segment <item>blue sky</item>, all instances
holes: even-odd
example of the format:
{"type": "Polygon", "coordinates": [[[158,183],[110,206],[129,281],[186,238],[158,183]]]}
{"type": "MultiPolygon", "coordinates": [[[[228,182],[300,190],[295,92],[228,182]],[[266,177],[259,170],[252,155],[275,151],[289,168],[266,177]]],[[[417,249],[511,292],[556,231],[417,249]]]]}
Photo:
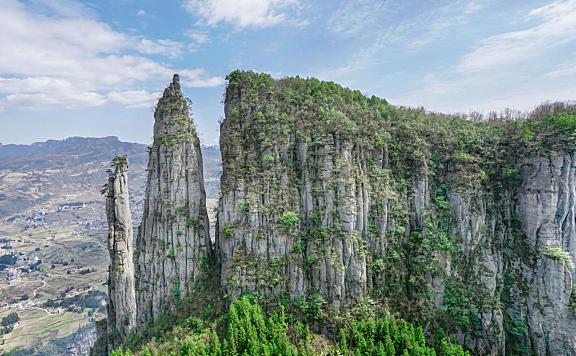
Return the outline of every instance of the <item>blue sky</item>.
{"type": "Polygon", "coordinates": [[[218,143],[218,123],[223,115],[222,99],[226,73],[239,68],[271,73],[275,77],[295,75],[318,77],[385,98],[394,104],[424,107],[429,110],[451,112],[487,111],[508,108],[527,110],[546,100],[574,100],[576,92],[576,0],[537,1],[475,0],[450,1],[432,0],[164,0],[110,0],[88,1],[56,0],[0,1],[0,143],[23,143],[74,136],[118,136],[123,140],[147,143],[151,141],[154,103],[174,72],[181,73],[185,94],[192,99],[194,116],[203,144],[218,143]]]}

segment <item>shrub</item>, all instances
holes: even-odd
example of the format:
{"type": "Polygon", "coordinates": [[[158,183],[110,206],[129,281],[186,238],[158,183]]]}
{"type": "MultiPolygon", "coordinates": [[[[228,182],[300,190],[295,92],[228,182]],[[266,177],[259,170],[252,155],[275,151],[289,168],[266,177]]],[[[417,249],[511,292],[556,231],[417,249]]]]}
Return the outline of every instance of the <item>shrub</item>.
{"type": "Polygon", "coordinates": [[[271,155],[265,155],[263,158],[265,163],[269,164],[273,164],[275,161],[274,157],[271,155]]]}
{"type": "Polygon", "coordinates": [[[178,279],[177,279],[173,281],[172,292],[175,299],[179,299],[180,297],[180,283],[178,279]]]}
{"type": "Polygon", "coordinates": [[[526,335],[528,334],[528,330],[523,320],[516,318],[513,321],[510,331],[512,335],[521,337],[526,335]]]}
{"type": "Polygon", "coordinates": [[[570,254],[561,247],[557,245],[546,246],[541,252],[546,256],[553,259],[560,261],[564,267],[568,269],[573,270],[575,267],[574,263],[570,254]]]}
{"type": "Polygon", "coordinates": [[[18,322],[20,319],[19,314],[18,316],[17,312],[10,312],[6,317],[2,318],[1,325],[4,326],[10,326],[18,322]]]}
{"type": "Polygon", "coordinates": [[[224,237],[229,238],[233,238],[235,234],[235,229],[233,225],[228,225],[230,226],[225,227],[223,231],[223,233],[224,237]]]}
{"type": "Polygon", "coordinates": [[[189,217],[186,221],[186,226],[188,227],[192,227],[196,229],[198,229],[200,225],[199,221],[196,219],[189,217]]]}
{"type": "Polygon", "coordinates": [[[285,212],[282,216],[281,220],[283,225],[286,230],[290,230],[292,227],[297,225],[300,221],[299,215],[297,213],[289,211],[290,212],[285,212]]]}

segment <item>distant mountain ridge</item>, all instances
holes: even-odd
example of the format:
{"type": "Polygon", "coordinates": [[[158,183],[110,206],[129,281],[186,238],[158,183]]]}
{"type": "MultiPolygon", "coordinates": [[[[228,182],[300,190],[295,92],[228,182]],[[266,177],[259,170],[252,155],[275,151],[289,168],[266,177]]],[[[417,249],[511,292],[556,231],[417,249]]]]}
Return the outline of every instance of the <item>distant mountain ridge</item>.
{"type": "MultiPolygon", "coordinates": [[[[145,172],[148,160],[147,145],[120,141],[115,135],[100,138],[72,137],[62,140],[50,140],[29,144],[0,144],[0,216],[12,214],[33,206],[37,203],[72,189],[98,189],[106,180],[106,169],[113,157],[124,155],[129,156],[131,181],[136,193],[143,189],[146,176],[145,172]]],[[[212,198],[218,191],[220,169],[220,152],[218,146],[202,146],[206,176],[208,193],[212,198]]]]}
{"type": "Polygon", "coordinates": [[[72,137],[62,140],[48,140],[44,142],[36,142],[29,145],[15,144],[5,144],[0,146],[0,168],[6,169],[27,167],[32,168],[47,168],[53,166],[64,166],[68,163],[84,163],[92,161],[98,161],[109,160],[116,155],[128,155],[133,163],[146,163],[146,145],[138,143],[121,142],[116,136],[107,136],[109,137],[97,138],[72,137]],[[71,155],[64,160],[60,159],[62,154],[68,154],[71,155]]]}

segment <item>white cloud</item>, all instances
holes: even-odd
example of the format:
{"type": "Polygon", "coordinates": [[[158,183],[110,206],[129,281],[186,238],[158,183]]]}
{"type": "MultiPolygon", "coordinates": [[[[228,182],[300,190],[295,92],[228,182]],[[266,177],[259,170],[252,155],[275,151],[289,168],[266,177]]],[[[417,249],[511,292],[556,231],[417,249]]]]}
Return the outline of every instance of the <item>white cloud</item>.
{"type": "Polygon", "coordinates": [[[21,79],[15,78],[0,78],[0,93],[17,94],[29,93],[34,91],[41,92],[69,91],[75,88],[70,82],[66,80],[47,77],[41,77],[21,79]]]}
{"type": "MultiPolygon", "coordinates": [[[[160,54],[175,57],[182,49],[182,45],[177,42],[169,40],[151,40],[134,37],[114,30],[106,24],[93,19],[80,10],[72,11],[62,16],[63,10],[53,11],[54,5],[69,3],[65,0],[58,0],[50,6],[41,6],[42,11],[14,0],[3,0],[0,15],[0,47],[2,51],[0,58],[0,75],[4,77],[0,82],[0,106],[8,106],[38,109],[42,108],[92,106],[102,105],[109,99],[108,92],[141,90],[140,86],[152,82],[168,81],[174,72],[179,70],[147,58],[142,54],[160,54]]],[[[203,82],[208,86],[215,85],[216,77],[207,77],[203,71],[202,76],[194,78],[194,85],[203,82]]]]}
{"type": "Polygon", "coordinates": [[[539,21],[538,24],[523,30],[504,33],[487,38],[481,42],[479,47],[464,57],[457,68],[463,72],[474,72],[496,67],[509,66],[528,61],[543,54],[548,49],[576,39],[576,0],[567,0],[565,1],[555,1],[548,5],[532,10],[526,15],[526,19],[539,21]]]}
{"type": "Polygon", "coordinates": [[[46,13],[50,15],[54,14],[63,17],[88,17],[92,16],[93,12],[91,8],[86,5],[73,0],[31,0],[32,4],[38,13],[46,13]]]}
{"type": "Polygon", "coordinates": [[[258,28],[263,28],[281,24],[302,24],[292,20],[292,13],[300,7],[299,1],[295,0],[244,0],[240,1],[236,0],[188,0],[185,4],[185,9],[189,12],[198,16],[209,26],[213,26],[223,22],[233,24],[236,28],[241,29],[249,27],[258,28]]]}
{"type": "Polygon", "coordinates": [[[180,43],[169,39],[157,40],[141,39],[137,45],[137,49],[140,53],[152,55],[162,55],[171,58],[175,58],[179,57],[182,53],[183,45],[180,43]]]}
{"type": "Polygon", "coordinates": [[[105,97],[101,94],[76,87],[70,82],[66,80],[45,77],[19,79],[15,78],[0,78],[0,93],[8,94],[0,103],[3,106],[16,106],[20,108],[37,110],[44,108],[67,108],[90,107],[103,105],[106,101],[105,97]]]}
{"type": "Polygon", "coordinates": [[[447,2],[440,6],[415,8],[408,2],[403,2],[388,0],[377,1],[365,0],[343,0],[337,10],[332,14],[327,23],[327,30],[339,37],[339,41],[348,40],[352,46],[358,49],[350,51],[351,55],[347,62],[331,68],[324,68],[319,76],[324,78],[339,79],[345,79],[374,66],[381,66],[383,61],[390,56],[391,51],[395,54],[403,54],[417,51],[441,39],[458,28],[469,23],[471,17],[483,8],[482,4],[478,1],[457,0],[447,2]],[[409,11],[411,16],[400,16],[409,11]]]}
{"type": "Polygon", "coordinates": [[[218,76],[206,77],[206,72],[202,69],[187,69],[185,70],[181,70],[179,73],[182,79],[182,85],[185,87],[191,87],[195,88],[204,87],[213,87],[218,86],[224,84],[224,79],[218,76]]]}
{"type": "Polygon", "coordinates": [[[147,13],[143,10],[141,9],[137,11],[136,15],[139,17],[144,17],[146,14],[147,13]]]}
{"type": "Polygon", "coordinates": [[[192,30],[186,30],[184,34],[198,44],[203,44],[208,42],[209,40],[209,36],[205,33],[192,30]]]}
{"type": "Polygon", "coordinates": [[[348,36],[354,36],[365,33],[368,28],[373,28],[382,23],[383,16],[390,14],[389,1],[355,0],[344,0],[328,21],[328,27],[330,31],[348,36]]]}
{"type": "Polygon", "coordinates": [[[130,108],[152,107],[157,101],[161,93],[151,93],[147,91],[143,90],[131,90],[129,91],[115,91],[109,92],[107,96],[110,101],[122,104],[130,108]]]}
{"type": "Polygon", "coordinates": [[[398,98],[391,98],[391,102],[406,105],[420,105],[433,110],[443,111],[500,110],[507,108],[528,110],[545,101],[558,101],[575,100],[574,85],[576,78],[576,65],[573,61],[559,64],[557,54],[560,46],[576,39],[576,0],[553,1],[548,5],[523,13],[525,21],[535,21],[527,29],[499,34],[482,40],[477,48],[471,52],[462,56],[454,67],[442,72],[427,76],[420,88],[398,98]]]}
{"type": "Polygon", "coordinates": [[[33,110],[56,109],[71,109],[85,107],[91,107],[100,106],[106,103],[106,97],[100,94],[93,92],[80,92],[76,90],[72,91],[50,92],[39,92],[29,93],[11,94],[7,95],[0,103],[1,106],[7,107],[12,106],[24,109],[33,110]]]}
{"type": "Polygon", "coordinates": [[[565,78],[568,76],[576,76],[576,63],[567,63],[569,64],[564,64],[559,66],[551,71],[547,72],[545,76],[552,79],[555,78],[565,78]]]}
{"type": "Polygon", "coordinates": [[[483,5],[477,2],[473,1],[472,1],[465,5],[464,12],[467,15],[475,14],[476,13],[483,9],[484,7],[483,5]]]}

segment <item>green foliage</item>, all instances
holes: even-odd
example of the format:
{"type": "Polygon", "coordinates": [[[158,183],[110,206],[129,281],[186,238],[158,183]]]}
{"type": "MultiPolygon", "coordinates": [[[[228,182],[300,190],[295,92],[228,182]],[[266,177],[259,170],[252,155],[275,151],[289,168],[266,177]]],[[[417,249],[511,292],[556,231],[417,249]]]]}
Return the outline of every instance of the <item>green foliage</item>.
{"type": "Polygon", "coordinates": [[[561,113],[556,116],[555,125],[558,130],[564,133],[573,133],[576,129],[576,114],[561,113]]]}
{"type": "Polygon", "coordinates": [[[195,229],[199,229],[200,225],[200,223],[197,219],[190,217],[186,219],[186,226],[188,227],[192,227],[195,229]]]}
{"type": "Polygon", "coordinates": [[[127,167],[128,163],[128,161],[127,156],[116,156],[112,161],[115,166],[120,167],[127,167]]]}
{"type": "Polygon", "coordinates": [[[575,266],[572,258],[569,253],[565,251],[562,247],[554,245],[548,246],[542,249],[542,253],[546,256],[553,259],[560,261],[564,267],[570,270],[574,270],[575,266]]]}
{"type": "Polygon", "coordinates": [[[171,248],[168,253],[167,257],[173,259],[175,258],[175,252],[173,248],[171,248]]]}
{"type": "Polygon", "coordinates": [[[189,114],[180,113],[172,117],[171,120],[172,127],[176,129],[174,133],[160,132],[155,139],[156,144],[162,145],[170,147],[182,143],[191,143],[195,142],[196,134],[195,128],[192,122],[187,115],[189,114]]]}
{"type": "Polygon", "coordinates": [[[305,251],[305,243],[301,240],[294,242],[293,251],[296,253],[301,253],[305,251]]]}
{"type": "Polygon", "coordinates": [[[415,327],[411,324],[403,320],[397,321],[393,319],[379,319],[369,318],[361,321],[352,322],[349,327],[340,330],[338,348],[337,346],[338,354],[345,355],[454,355],[470,355],[461,346],[444,338],[441,338],[436,349],[426,341],[422,327],[415,327]]]}
{"type": "MultiPolygon", "coordinates": [[[[264,313],[261,307],[249,296],[244,296],[232,303],[224,319],[225,329],[220,338],[212,327],[201,319],[193,317],[187,318],[178,327],[188,330],[188,334],[178,338],[166,340],[165,344],[157,346],[152,345],[144,347],[140,352],[144,355],[176,354],[183,355],[241,355],[245,356],[274,355],[309,355],[310,332],[308,328],[300,324],[289,333],[289,327],[286,316],[283,310],[268,317],[264,313]]],[[[125,351],[115,351],[114,355],[119,356],[133,355],[129,349],[125,351]]]]}
{"type": "Polygon", "coordinates": [[[524,337],[528,334],[528,330],[526,325],[525,325],[524,321],[518,318],[514,318],[513,321],[512,326],[510,331],[512,335],[520,337],[524,337]]]}
{"type": "Polygon", "coordinates": [[[372,270],[377,273],[381,272],[384,270],[385,266],[385,262],[383,258],[379,257],[375,257],[372,261],[372,270]]]}
{"type": "MultiPolygon", "coordinates": [[[[140,349],[140,355],[225,355],[230,356],[289,355],[313,355],[318,353],[314,345],[314,338],[308,326],[299,321],[288,321],[292,318],[287,316],[283,308],[268,317],[252,295],[245,295],[231,304],[224,318],[220,319],[222,323],[221,327],[214,326],[197,317],[190,317],[181,321],[176,328],[180,331],[178,336],[168,337],[161,342],[148,343],[140,349]]],[[[443,337],[439,337],[434,345],[427,342],[422,329],[404,321],[387,318],[379,319],[368,318],[358,321],[353,321],[339,330],[337,343],[326,345],[321,354],[334,355],[431,355],[462,356],[469,355],[461,346],[443,337]]],[[[128,348],[124,350],[116,350],[111,354],[117,356],[130,356],[134,354],[128,348]]]]}
{"type": "Polygon", "coordinates": [[[20,320],[20,318],[17,312],[12,312],[7,315],[8,316],[3,317],[0,324],[3,326],[10,326],[16,323],[20,320]]]}
{"type": "Polygon", "coordinates": [[[505,179],[513,185],[518,187],[521,183],[522,178],[521,176],[521,172],[516,168],[509,165],[507,165],[503,167],[503,174],[505,179]]]}
{"type": "Polygon", "coordinates": [[[530,127],[524,127],[522,131],[522,135],[523,139],[530,142],[534,140],[536,137],[536,133],[529,128],[530,127]]]}
{"type": "Polygon", "coordinates": [[[184,232],[181,230],[177,230],[176,232],[176,236],[180,237],[184,235],[184,232]]]}
{"type": "Polygon", "coordinates": [[[313,293],[305,296],[300,296],[296,297],[294,301],[294,305],[299,314],[304,320],[313,321],[318,321],[324,319],[326,315],[324,310],[326,302],[322,295],[317,293],[313,293]]]}
{"type": "Polygon", "coordinates": [[[435,210],[428,213],[424,224],[427,230],[426,233],[431,240],[432,248],[444,252],[452,252],[455,250],[454,243],[452,236],[456,223],[454,217],[454,213],[447,196],[447,185],[444,183],[440,183],[436,191],[436,196],[434,200],[434,204],[435,210]]]}
{"type": "Polygon", "coordinates": [[[283,310],[267,319],[261,308],[248,297],[243,297],[231,305],[227,317],[227,329],[226,338],[224,342],[224,353],[230,355],[299,355],[298,348],[292,344],[288,338],[287,333],[288,327],[285,314],[283,310]]]}
{"type": "Polygon", "coordinates": [[[463,291],[454,287],[451,285],[446,285],[445,289],[444,298],[444,307],[449,315],[449,320],[454,322],[466,328],[470,325],[471,321],[470,318],[471,310],[471,306],[469,298],[465,295],[463,291]]]}
{"type": "Polygon", "coordinates": [[[235,228],[233,225],[229,225],[224,228],[223,233],[224,237],[229,238],[233,238],[235,235],[235,228]]]}
{"type": "Polygon", "coordinates": [[[265,163],[269,164],[273,164],[275,161],[274,157],[271,155],[265,155],[263,158],[265,163]]]}
{"type": "Polygon", "coordinates": [[[285,229],[289,230],[293,227],[299,224],[300,220],[300,218],[298,214],[294,212],[284,212],[281,218],[282,223],[285,229]]]}
{"type": "Polygon", "coordinates": [[[180,281],[177,279],[176,278],[173,282],[172,289],[172,293],[175,299],[179,299],[181,291],[180,290],[180,281]]]}

